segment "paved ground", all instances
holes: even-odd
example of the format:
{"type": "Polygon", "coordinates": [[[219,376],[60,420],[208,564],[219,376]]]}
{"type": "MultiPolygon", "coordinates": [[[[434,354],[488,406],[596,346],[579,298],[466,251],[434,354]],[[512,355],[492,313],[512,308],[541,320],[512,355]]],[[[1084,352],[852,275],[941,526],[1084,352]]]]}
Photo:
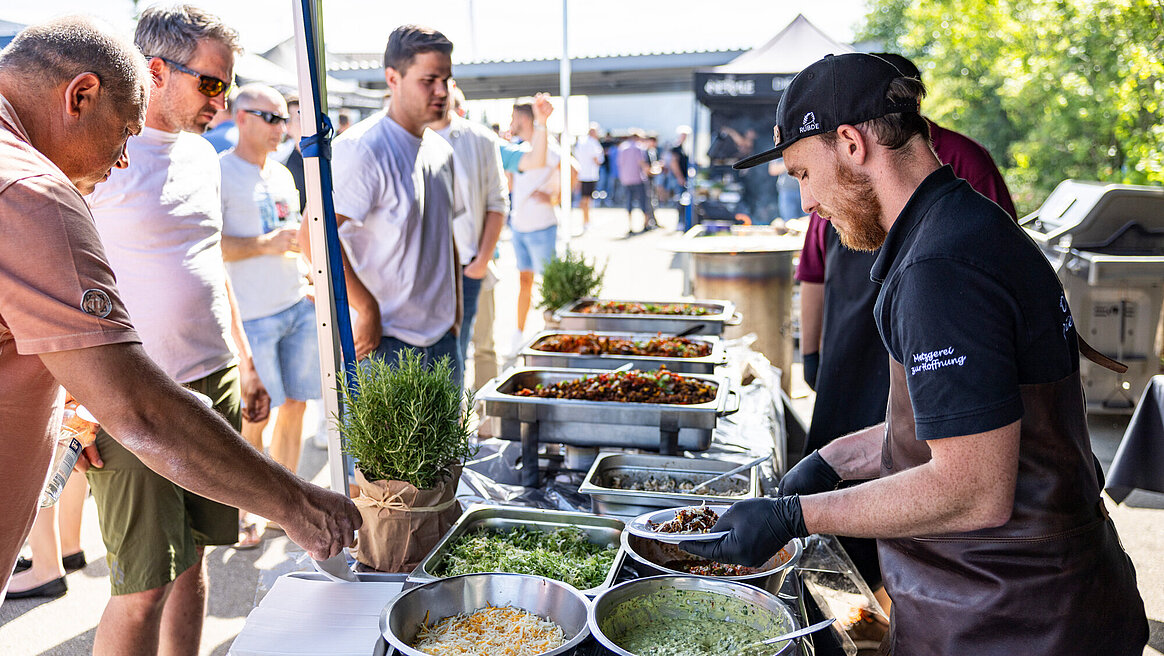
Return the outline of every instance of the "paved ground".
{"type": "MultiPolygon", "coordinates": [[[[0,655],[17,656],[40,654],[67,655],[91,653],[94,631],[108,597],[107,571],[94,508],[90,499],[83,525],[83,546],[91,564],[68,576],[69,594],[53,601],[17,600],[0,605],[0,655]]],[[[658,243],[675,235],[667,229],[627,238],[626,213],[619,210],[598,210],[591,230],[573,242],[578,249],[609,263],[604,293],[616,297],[678,297],[682,290],[682,274],[669,268],[672,255],[657,248],[658,243]]],[[[226,655],[251,608],[262,573],[286,566],[299,549],[281,534],[269,534],[261,547],[253,552],[213,547],[207,555],[211,583],[209,616],[204,628],[201,655],[226,655]]],[[[1164,647],[1164,495],[1134,494],[1127,504],[1111,508],[1125,546],[1136,565],[1153,630],[1152,641],[1144,654],[1161,655],[1164,647]]],[[[1094,448],[1106,467],[1110,463],[1126,423],[1126,417],[1092,417],[1094,448]]],[[[515,307],[516,290],[515,275],[499,284],[497,295],[498,315],[496,333],[500,346],[516,327],[513,312],[503,309],[515,307]]],[[[325,486],[328,482],[325,453],[308,445],[304,447],[299,474],[325,486]]],[[[799,367],[793,367],[794,407],[806,418],[811,412],[812,394],[799,378],[799,367]]],[[[503,243],[501,264],[504,271],[513,270],[512,250],[503,243]]],[[[675,212],[663,210],[658,214],[665,227],[675,226],[675,212]]],[[[532,316],[526,332],[541,329],[541,316],[532,316]]],[[[308,416],[306,426],[315,427],[313,416],[308,416]]]]}

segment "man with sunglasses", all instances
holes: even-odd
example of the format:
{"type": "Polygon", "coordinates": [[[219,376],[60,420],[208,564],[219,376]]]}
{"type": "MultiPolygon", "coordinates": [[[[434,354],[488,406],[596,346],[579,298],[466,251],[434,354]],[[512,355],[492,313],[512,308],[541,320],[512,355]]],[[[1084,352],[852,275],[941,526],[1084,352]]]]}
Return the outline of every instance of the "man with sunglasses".
{"type": "MultiPolygon", "coordinates": [[[[308,297],[307,268],[299,256],[297,237],[300,221],[298,191],[291,173],[272,156],[286,133],[289,116],[284,98],[274,89],[261,83],[242,86],[232,101],[232,116],[238,127],[238,145],[219,156],[222,174],[223,254],[257,369],[270,394],[272,410],[278,408],[270,449],[271,457],[294,473],[298,468],[306,400],[322,398],[314,304],[308,297]]],[[[263,433],[268,421],[243,421],[243,435],[258,450],[263,451],[263,433]]],[[[244,536],[237,545],[242,548],[260,544],[255,524],[243,520],[244,536]]]]}
{"type": "MultiPolygon", "coordinates": [[[[146,9],[136,28],[135,43],[146,57],[154,82],[142,133],[127,146],[134,167],[117,171],[91,198],[90,205],[123,299],[148,355],[175,381],[212,398],[216,410],[238,431],[243,416],[253,423],[267,418],[269,396],[258,376],[224,264],[221,243],[222,220],[219,161],[213,147],[200,135],[225,103],[238,47],[237,32],[209,13],[188,5],[146,9]]],[[[203,555],[206,545],[233,545],[239,538],[239,510],[181,490],[150,470],[103,431],[95,443],[106,466],[88,472],[108,553],[112,595],[95,636],[94,653],[122,654],[136,651],[143,644],[157,643],[166,653],[197,653],[205,609],[206,585],[203,555]]]]}

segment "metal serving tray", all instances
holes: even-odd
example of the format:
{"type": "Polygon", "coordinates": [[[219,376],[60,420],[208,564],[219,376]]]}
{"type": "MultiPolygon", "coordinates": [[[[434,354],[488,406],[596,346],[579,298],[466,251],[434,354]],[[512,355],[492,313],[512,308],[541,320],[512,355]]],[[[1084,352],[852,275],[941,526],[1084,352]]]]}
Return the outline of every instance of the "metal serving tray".
{"type": "Polygon", "coordinates": [[[562,330],[599,330],[638,333],[651,333],[677,334],[697,325],[702,325],[701,329],[692,334],[722,336],[726,325],[738,325],[741,320],[733,302],[725,300],[697,300],[693,301],[677,300],[636,300],[583,298],[557,311],[554,316],[560,323],[562,330]],[[681,303],[707,307],[713,313],[703,316],[630,314],[583,314],[582,309],[596,302],[608,300],[633,303],[652,303],[656,304],[681,303]]]}
{"type": "Polygon", "coordinates": [[[730,392],[728,378],[697,374],[682,374],[717,385],[716,397],[710,402],[690,405],[590,401],[516,396],[517,390],[611,372],[603,369],[518,368],[508,370],[484,386],[476,397],[484,402],[486,416],[502,419],[501,435],[503,439],[518,440],[534,429],[536,440],[588,447],[620,447],[672,451],[678,448],[698,451],[708,449],[718,417],[738,411],[738,395],[730,392]],[[736,398],[735,408],[727,408],[729,395],[736,398]]]}
{"type": "Polygon", "coordinates": [[[696,484],[736,467],[738,463],[707,458],[693,458],[647,454],[602,453],[596,458],[578,491],[591,496],[594,511],[600,514],[633,517],[654,509],[708,503],[730,503],[760,496],[760,485],[756,467],[713,484],[704,493],[656,492],[615,488],[610,482],[610,477],[616,475],[647,478],[653,475],[692,480],[696,484]],[[724,491],[733,483],[746,485],[744,491],[738,494],[728,494],[724,491]]]}
{"type": "MultiPolygon", "coordinates": [[[[448,550],[462,536],[481,528],[496,529],[508,529],[517,527],[545,531],[571,526],[579,527],[585,532],[592,543],[621,548],[621,534],[624,524],[621,520],[584,513],[548,510],[524,507],[475,504],[470,506],[408,577],[409,582],[421,583],[441,579],[434,574],[448,550]]],[[[612,585],[618,573],[618,564],[620,560],[616,555],[604,581],[600,586],[580,591],[591,597],[612,585]]]]}
{"type": "Polygon", "coordinates": [[[654,370],[664,364],[668,370],[679,373],[712,374],[717,366],[726,364],[726,356],[723,341],[718,337],[710,336],[688,337],[693,341],[703,342],[712,346],[708,356],[690,358],[606,354],[600,355],[588,355],[536,350],[535,346],[542,340],[559,335],[586,335],[593,334],[600,338],[645,341],[658,337],[658,333],[638,333],[583,331],[551,330],[539,332],[527,343],[519,353],[526,367],[582,368],[587,369],[615,369],[629,362],[635,369],[654,370]]]}

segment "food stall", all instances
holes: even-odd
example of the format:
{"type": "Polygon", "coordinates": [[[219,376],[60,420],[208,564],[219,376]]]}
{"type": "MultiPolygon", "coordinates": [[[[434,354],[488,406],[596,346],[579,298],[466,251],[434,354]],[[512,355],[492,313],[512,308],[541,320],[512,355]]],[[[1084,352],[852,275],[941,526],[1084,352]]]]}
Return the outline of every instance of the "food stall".
{"type": "MultiPolygon", "coordinates": [[[[802,15],[798,15],[788,26],[766,43],[741,55],[727,64],[695,73],[694,87],[697,100],[709,110],[710,143],[706,147],[708,165],[699,169],[689,182],[695,223],[719,223],[740,221],[753,224],[770,224],[778,215],[776,178],[770,175],[768,166],[739,171],[730,168],[734,162],[770,148],[776,107],[785,88],[801,69],[828,54],[840,54],[854,51],[850,46],[834,41],[802,15]]],[[[696,111],[696,135],[701,132],[696,111]]]]}
{"type": "MultiPolygon", "coordinates": [[[[522,366],[502,372],[483,392],[474,454],[457,469],[455,505],[461,515],[415,568],[383,573],[344,559],[339,572],[300,556],[271,571],[260,584],[255,607],[229,652],[233,654],[438,654],[436,644],[473,644],[479,653],[500,653],[500,645],[522,647],[522,654],[602,655],[644,653],[636,644],[657,646],[697,638],[705,653],[723,653],[724,645],[745,646],[818,623],[824,631],[755,649],[756,654],[856,654],[854,643],[828,619],[843,612],[837,598],[855,608],[874,608],[873,598],[838,545],[825,537],[793,541],[760,568],[744,570],[697,559],[665,542],[701,538],[687,528],[632,536],[643,508],[653,515],[710,500],[722,504],[775,492],[786,449],[779,371],[743,342],[712,339],[736,314],[728,302],[696,301],[677,304],[590,299],[601,311],[590,313],[572,335],[538,335],[526,347],[522,366]],[[704,332],[696,336],[641,334],[635,322],[689,321],[704,332]],[[585,359],[586,368],[548,367],[537,360],[551,355],[585,359]],[[593,449],[595,458],[579,460],[565,456],[570,446],[593,449]],[[698,362],[708,373],[680,372],[684,358],[698,362]]],[[[334,215],[330,203],[327,137],[306,146],[309,210],[317,275],[321,349],[325,372],[351,372],[354,360],[342,280],[334,215]]],[[[326,136],[328,127],[310,90],[318,89],[318,6],[311,0],[297,4],[305,125],[326,136]]],[[[338,430],[328,434],[332,487],[347,490],[350,475],[338,430]]],[[[329,411],[342,410],[339,393],[328,398],[329,411]]],[[[347,389],[346,403],[361,390],[347,389]]]]}

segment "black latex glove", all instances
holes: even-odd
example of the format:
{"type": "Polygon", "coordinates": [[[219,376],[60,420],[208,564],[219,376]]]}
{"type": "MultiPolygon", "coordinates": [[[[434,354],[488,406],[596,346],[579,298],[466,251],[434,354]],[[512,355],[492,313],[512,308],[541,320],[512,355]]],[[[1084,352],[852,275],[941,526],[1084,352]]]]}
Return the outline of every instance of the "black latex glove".
{"type": "Polygon", "coordinates": [[[776,498],[755,498],[737,502],[721,516],[711,531],[728,531],[728,535],[712,541],[683,541],[679,546],[689,553],[723,563],[733,563],[753,567],[760,567],[785,546],[788,542],[797,537],[807,537],[799,496],[785,496],[776,498]]]}
{"type": "Polygon", "coordinates": [[[802,355],[803,367],[803,378],[810,388],[815,391],[820,361],[820,354],[817,352],[802,355]]]}
{"type": "Polygon", "coordinates": [[[836,490],[842,479],[820,454],[818,450],[814,450],[811,454],[805,457],[786,473],[779,483],[779,491],[781,495],[807,495],[836,490]]]}

